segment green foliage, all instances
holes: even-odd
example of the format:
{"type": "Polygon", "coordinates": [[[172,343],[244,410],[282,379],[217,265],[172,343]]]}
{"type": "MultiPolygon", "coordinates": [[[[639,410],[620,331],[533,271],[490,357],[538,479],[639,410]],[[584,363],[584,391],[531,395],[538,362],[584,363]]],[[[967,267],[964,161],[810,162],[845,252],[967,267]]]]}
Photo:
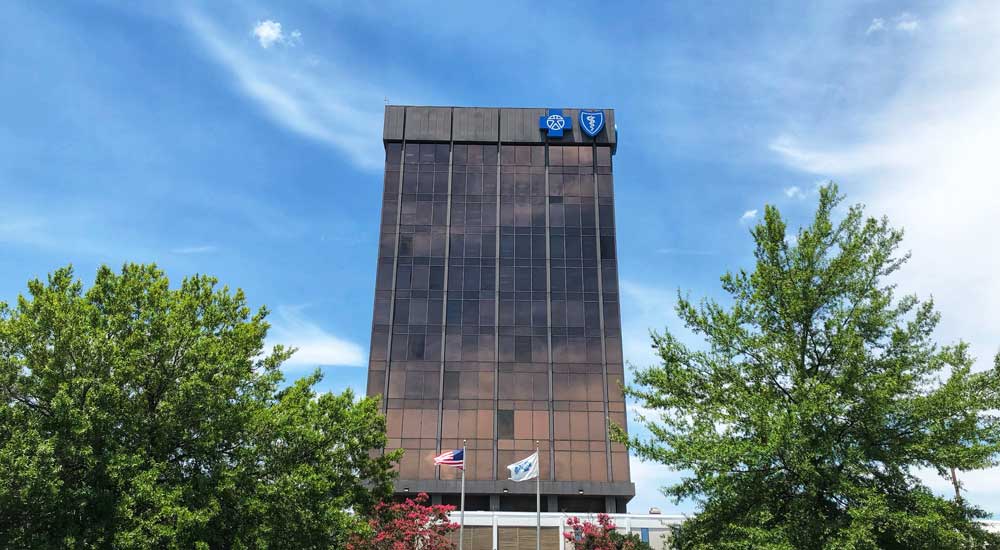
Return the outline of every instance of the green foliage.
{"type": "Polygon", "coordinates": [[[391,467],[397,456],[370,453],[385,445],[384,424],[376,399],[357,399],[350,393],[317,395],[313,388],[320,377],[318,372],[281,389],[280,365],[295,351],[278,346],[265,352],[266,309],[251,314],[242,292],[217,287],[216,279],[196,275],[172,290],[165,275],[154,266],[125,265],[119,275],[104,266],[87,292],[68,267],[51,274],[46,284],[34,279],[13,308],[0,303],[0,548],[338,548],[359,521],[346,510],[366,512],[391,491],[391,467]]]}
{"type": "Polygon", "coordinates": [[[897,252],[903,235],[884,219],[865,218],[861,206],[849,207],[838,224],[830,218],[842,199],[833,185],[821,189],[818,209],[810,226],[791,239],[776,208],[768,206],[763,221],[754,228],[756,266],[753,272],[726,273],[721,284],[732,300],[724,305],[708,299],[697,305],[680,295],[676,311],[687,327],[706,341],[704,348],[692,349],[670,333],[652,335],[662,365],[639,370],[629,394],[663,417],[643,421],[652,437],[628,441],[639,455],[691,474],[664,492],[670,497],[698,499],[702,511],[675,532],[674,545],[686,549],[951,549],[1000,547],[1000,537],[988,534],[972,520],[985,514],[960,498],[949,500],[933,495],[913,474],[915,468],[928,467],[947,477],[952,467],[964,472],[996,464],[1000,442],[1000,356],[995,368],[974,374],[966,343],[938,347],[932,336],[939,319],[931,303],[909,296],[896,297],[890,279],[908,257],[897,252]]]}

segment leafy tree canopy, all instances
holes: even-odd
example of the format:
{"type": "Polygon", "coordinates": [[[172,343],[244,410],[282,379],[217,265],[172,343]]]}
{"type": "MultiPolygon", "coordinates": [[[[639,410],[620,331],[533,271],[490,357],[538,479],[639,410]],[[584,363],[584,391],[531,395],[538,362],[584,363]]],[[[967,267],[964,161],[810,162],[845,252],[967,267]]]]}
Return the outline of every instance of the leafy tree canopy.
{"type": "Polygon", "coordinates": [[[722,287],[731,299],[724,304],[709,299],[696,304],[680,295],[676,312],[688,328],[706,342],[696,350],[669,333],[653,333],[653,345],[663,363],[636,371],[635,384],[627,393],[658,414],[643,420],[652,437],[628,441],[638,455],[691,474],[665,491],[668,496],[697,499],[702,511],[678,530],[674,544],[684,549],[947,549],[1000,547],[1000,537],[988,534],[972,520],[985,514],[961,498],[947,499],[934,495],[914,474],[916,467],[931,467],[943,476],[995,465],[1000,447],[1000,356],[994,369],[975,373],[966,343],[939,346],[932,337],[939,319],[932,302],[895,294],[891,278],[909,257],[899,252],[902,234],[885,219],[865,218],[862,206],[848,207],[839,223],[832,218],[842,198],[833,184],[820,189],[818,207],[811,225],[790,236],[777,209],[768,205],[763,221],[753,229],[756,269],[723,275],[722,287]]]}
{"type": "Polygon", "coordinates": [[[348,511],[368,512],[389,492],[395,455],[379,456],[369,452],[385,445],[384,422],[375,399],[357,399],[350,393],[317,395],[313,388],[320,378],[318,372],[283,388],[279,366],[295,351],[279,346],[265,352],[266,308],[252,314],[242,292],[219,287],[212,277],[194,276],[172,290],[164,273],[154,266],[129,264],[117,273],[103,266],[86,292],[69,267],[54,272],[45,283],[34,279],[13,307],[0,303],[0,548],[339,548],[358,521],[348,511]]]}

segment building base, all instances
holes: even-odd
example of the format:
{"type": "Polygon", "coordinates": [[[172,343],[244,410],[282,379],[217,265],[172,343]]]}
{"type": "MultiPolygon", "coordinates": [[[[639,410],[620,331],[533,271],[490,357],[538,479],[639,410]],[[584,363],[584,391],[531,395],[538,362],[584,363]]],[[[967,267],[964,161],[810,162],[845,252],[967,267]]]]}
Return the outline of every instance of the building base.
{"type": "MultiPolygon", "coordinates": [[[[542,481],[540,487],[542,512],[577,513],[625,513],[627,504],[635,494],[635,486],[632,482],[542,481]]],[[[467,511],[518,512],[534,512],[536,508],[535,496],[536,486],[534,481],[521,482],[482,480],[467,480],[465,486],[465,502],[467,511]]],[[[398,498],[425,492],[432,497],[432,503],[459,506],[461,482],[457,480],[398,480],[395,485],[395,492],[398,498]]]]}

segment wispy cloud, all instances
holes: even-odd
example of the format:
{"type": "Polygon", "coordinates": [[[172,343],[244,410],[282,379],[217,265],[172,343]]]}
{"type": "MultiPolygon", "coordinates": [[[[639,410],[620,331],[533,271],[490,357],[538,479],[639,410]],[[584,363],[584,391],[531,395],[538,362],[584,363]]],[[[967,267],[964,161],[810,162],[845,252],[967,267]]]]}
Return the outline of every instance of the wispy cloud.
{"type": "Polygon", "coordinates": [[[744,212],[740,218],[740,222],[748,222],[753,220],[757,218],[758,213],[758,209],[752,209],[744,212]]]}
{"type": "MultiPolygon", "coordinates": [[[[996,193],[996,143],[1000,142],[1000,74],[993,69],[1000,65],[1000,4],[991,1],[961,2],[921,21],[906,14],[894,21],[896,30],[909,33],[923,28],[926,43],[914,43],[907,55],[908,70],[888,101],[874,105],[851,133],[834,126],[815,127],[814,134],[780,135],[770,147],[787,166],[840,182],[850,201],[865,202],[872,214],[886,214],[892,223],[906,230],[904,246],[912,251],[912,260],[898,275],[900,289],[927,297],[932,293],[943,318],[937,336],[942,342],[969,341],[982,369],[988,367],[996,353],[1000,323],[1000,288],[994,277],[1000,270],[1000,256],[985,249],[983,236],[995,234],[996,212],[1000,212],[1000,193],[996,193]]],[[[968,485],[970,500],[995,512],[1000,511],[1000,468],[968,476],[979,481],[968,485]]],[[[849,118],[852,112],[826,112],[828,121],[849,118]]],[[[937,490],[934,478],[923,476],[937,490]]]]}
{"type": "Polygon", "coordinates": [[[787,198],[800,200],[805,198],[805,193],[797,186],[792,186],[784,189],[784,193],[787,198]]]}
{"type": "MultiPolygon", "coordinates": [[[[903,33],[912,34],[921,29],[920,20],[915,16],[907,12],[904,12],[892,19],[892,28],[903,33]]],[[[887,30],[886,20],[880,17],[872,18],[872,20],[864,34],[869,35],[887,30]]]]}
{"type": "Polygon", "coordinates": [[[874,18],[865,33],[867,35],[884,30],[885,28],[885,22],[883,18],[877,18],[874,18]]]}
{"type": "Polygon", "coordinates": [[[905,12],[896,17],[895,22],[895,28],[897,30],[909,33],[913,33],[920,29],[920,23],[918,19],[911,14],[905,12]]]}
{"type": "Polygon", "coordinates": [[[280,344],[297,348],[299,350],[285,364],[285,368],[304,369],[320,366],[365,366],[366,354],[359,345],[329,333],[319,325],[305,317],[301,307],[281,307],[276,310],[268,340],[269,345],[280,344]]]}
{"type": "MultiPolygon", "coordinates": [[[[266,115],[278,125],[342,151],[358,166],[372,171],[381,165],[380,137],[383,95],[370,89],[368,84],[352,75],[340,73],[331,63],[323,64],[323,73],[316,70],[315,55],[304,53],[293,55],[289,52],[282,56],[263,55],[239,39],[240,33],[228,32],[208,17],[192,8],[186,12],[185,22],[210,57],[230,72],[242,92],[260,105],[266,115]]],[[[261,47],[268,47],[280,41],[301,40],[301,33],[294,32],[285,38],[278,22],[272,25],[265,25],[260,34],[255,33],[261,47]]]]}
{"type": "Polygon", "coordinates": [[[218,250],[218,247],[213,245],[201,245],[197,246],[192,246],[175,248],[171,250],[172,253],[184,255],[197,254],[205,254],[214,252],[218,250]]]}

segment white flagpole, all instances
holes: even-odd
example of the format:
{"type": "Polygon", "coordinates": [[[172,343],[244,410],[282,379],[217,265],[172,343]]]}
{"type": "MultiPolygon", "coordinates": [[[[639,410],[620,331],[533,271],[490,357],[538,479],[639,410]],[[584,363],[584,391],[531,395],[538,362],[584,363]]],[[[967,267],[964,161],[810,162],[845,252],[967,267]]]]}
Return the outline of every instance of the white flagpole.
{"type": "Polygon", "coordinates": [[[461,489],[460,504],[461,508],[460,515],[460,527],[459,550],[463,550],[464,534],[464,514],[465,492],[465,472],[467,464],[466,455],[467,441],[463,439],[463,461],[462,470],[461,489]]]}
{"type": "Polygon", "coordinates": [[[536,439],[536,463],[535,467],[536,471],[536,545],[536,550],[540,550],[540,464],[539,443],[536,439]]]}

